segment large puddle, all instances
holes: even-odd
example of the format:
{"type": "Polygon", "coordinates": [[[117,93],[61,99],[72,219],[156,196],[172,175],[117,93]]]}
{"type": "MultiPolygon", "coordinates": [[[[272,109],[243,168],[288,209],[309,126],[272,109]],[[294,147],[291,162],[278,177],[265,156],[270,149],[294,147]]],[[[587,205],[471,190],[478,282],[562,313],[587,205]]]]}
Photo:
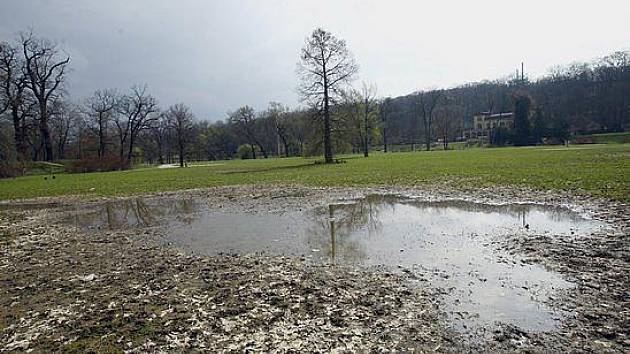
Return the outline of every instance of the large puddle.
{"type": "Polygon", "coordinates": [[[372,195],[363,199],[335,204],[305,212],[278,214],[244,213],[224,213],[213,210],[202,199],[144,198],[107,203],[94,211],[78,213],[71,221],[81,227],[103,229],[161,226],[166,228],[169,241],[190,252],[207,254],[263,252],[273,254],[303,256],[314,262],[328,262],[338,264],[379,265],[410,273],[416,282],[446,289],[443,305],[455,328],[465,331],[476,331],[498,322],[514,325],[530,331],[548,331],[556,328],[562,315],[543,304],[557,290],[572,287],[561,276],[536,265],[528,265],[497,249],[494,244],[503,236],[516,233],[552,234],[556,237],[579,237],[605,225],[585,218],[567,209],[528,204],[490,205],[464,201],[427,202],[394,196],[372,195]]]}

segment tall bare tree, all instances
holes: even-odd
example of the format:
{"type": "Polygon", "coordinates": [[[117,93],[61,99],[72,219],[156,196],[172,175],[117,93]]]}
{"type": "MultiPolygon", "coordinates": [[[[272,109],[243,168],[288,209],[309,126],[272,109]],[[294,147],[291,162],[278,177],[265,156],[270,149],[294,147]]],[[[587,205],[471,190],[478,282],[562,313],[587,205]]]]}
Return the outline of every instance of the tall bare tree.
{"type": "Polygon", "coordinates": [[[426,150],[430,151],[431,147],[433,126],[433,121],[435,108],[436,108],[443,96],[443,90],[432,90],[430,91],[422,91],[416,94],[416,112],[422,120],[424,131],[426,150]]]}
{"type": "Polygon", "coordinates": [[[325,163],[334,163],[332,149],[330,107],[336,97],[342,93],[344,86],[350,83],[358,71],[358,67],[344,40],[338,39],[330,33],[321,28],[316,28],[306,40],[305,46],[302,48],[298,65],[298,71],[301,80],[299,90],[303,100],[318,110],[323,118],[323,138],[325,163]]]}
{"type": "Polygon", "coordinates": [[[354,89],[348,90],[344,93],[343,98],[336,106],[333,122],[337,129],[340,133],[333,136],[342,136],[345,141],[350,143],[354,152],[362,152],[366,158],[369,156],[370,143],[375,138],[378,133],[377,128],[377,105],[374,99],[375,87],[365,84],[358,90],[354,89]]]}
{"type": "Polygon", "coordinates": [[[164,149],[168,139],[170,130],[167,114],[161,113],[158,118],[152,122],[149,126],[149,130],[155,144],[157,150],[156,152],[159,164],[164,164],[164,149]]]}
{"type": "Polygon", "coordinates": [[[70,61],[70,57],[66,55],[62,55],[57,45],[45,39],[36,37],[31,33],[23,33],[20,38],[24,59],[23,71],[27,78],[26,85],[32,92],[38,103],[38,109],[39,129],[41,137],[41,143],[44,149],[44,159],[47,161],[53,161],[53,150],[49,125],[49,103],[60,95],[60,86],[64,82],[67,65],[70,61]]]}
{"type": "Polygon", "coordinates": [[[57,156],[60,160],[66,158],[66,151],[69,141],[71,132],[74,128],[79,117],[78,109],[74,104],[61,100],[52,101],[50,115],[51,131],[56,150],[57,156]]]}
{"type": "Polygon", "coordinates": [[[379,110],[379,116],[381,124],[382,132],[383,146],[383,150],[386,154],[388,151],[388,121],[392,108],[392,100],[389,96],[380,103],[379,110]]]}
{"type": "Polygon", "coordinates": [[[376,103],[376,85],[370,84],[364,82],[360,91],[361,102],[362,106],[363,119],[364,123],[364,135],[363,148],[364,158],[369,156],[371,130],[374,129],[373,118],[376,114],[378,109],[378,105],[376,103]]]}
{"type": "Polygon", "coordinates": [[[444,150],[448,150],[448,145],[454,135],[459,129],[458,119],[464,115],[463,108],[452,102],[452,99],[445,97],[435,110],[434,117],[437,136],[442,140],[443,148],[444,150]]]}
{"type": "Polygon", "coordinates": [[[120,157],[121,161],[125,158],[124,153],[125,144],[129,145],[126,158],[130,163],[133,157],[133,150],[135,141],[140,131],[148,127],[150,123],[158,118],[157,112],[158,112],[157,100],[147,92],[147,85],[137,86],[132,87],[130,94],[121,97],[119,106],[119,111],[114,121],[118,132],[120,147],[120,157]]]}
{"type": "Polygon", "coordinates": [[[177,142],[180,167],[184,167],[184,162],[186,154],[186,147],[189,142],[193,123],[193,115],[189,107],[181,103],[169,107],[167,114],[169,127],[174,131],[177,142]]]}
{"type": "Polygon", "coordinates": [[[22,70],[23,62],[16,49],[7,43],[0,43],[0,82],[2,91],[0,93],[0,115],[8,110],[13,124],[15,149],[19,159],[25,159],[28,154],[28,149],[27,136],[28,128],[27,118],[31,116],[35,108],[35,103],[31,96],[27,90],[27,79],[22,70]]]}
{"type": "Polygon", "coordinates": [[[284,150],[285,157],[289,157],[289,118],[290,120],[289,112],[290,112],[289,108],[277,102],[270,102],[267,114],[273,121],[276,129],[277,137],[279,141],[278,146],[278,156],[282,155],[281,154],[281,150],[284,150]],[[280,141],[282,144],[283,149],[280,149],[280,141]]]}
{"type": "Polygon", "coordinates": [[[98,137],[98,157],[101,158],[105,156],[107,148],[108,138],[107,133],[108,129],[108,125],[110,121],[116,113],[118,101],[118,93],[114,90],[96,90],[93,95],[86,100],[85,105],[86,112],[91,128],[98,137]]]}
{"type": "Polygon", "coordinates": [[[266,150],[260,140],[256,131],[257,125],[257,117],[254,109],[247,105],[240,108],[236,111],[229,114],[229,121],[243,133],[252,151],[252,158],[256,160],[255,146],[258,146],[261,152],[266,159],[268,156],[266,150]]]}

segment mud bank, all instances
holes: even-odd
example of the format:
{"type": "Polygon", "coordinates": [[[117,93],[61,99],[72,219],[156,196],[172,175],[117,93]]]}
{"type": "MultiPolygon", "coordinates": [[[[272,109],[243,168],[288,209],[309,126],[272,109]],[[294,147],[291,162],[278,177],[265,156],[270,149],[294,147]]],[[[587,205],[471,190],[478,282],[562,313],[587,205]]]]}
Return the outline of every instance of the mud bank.
{"type": "MultiPolygon", "coordinates": [[[[21,202],[24,207],[1,206],[0,242],[2,246],[0,268],[0,347],[4,351],[94,350],[139,352],[168,350],[257,351],[399,351],[574,351],[623,352],[630,348],[629,332],[629,206],[601,200],[513,189],[472,190],[418,189],[322,189],[298,187],[255,186],[208,189],[163,194],[158,197],[202,197],[215,211],[281,214],[320,207],[334,201],[355,199],[370,194],[411,195],[426,201],[452,199],[498,203],[521,202],[561,205],[607,223],[610,227],[582,237],[556,237],[552,234],[516,233],[493,244],[507,255],[502,261],[536,265],[557,273],[574,285],[540,301],[564,314],[557,328],[547,331],[530,331],[508,324],[499,324],[467,334],[455,329],[451,322],[454,310],[443,304],[450,290],[418,279],[430,279],[430,269],[395,270],[386,267],[316,264],[301,256],[288,257],[259,254],[226,254],[195,256],[166,242],[160,226],[128,229],[93,230],[61,222],[70,215],[88,211],[116,198],[86,200],[63,198],[21,202]]],[[[458,315],[469,316],[464,309],[458,315]]]]}

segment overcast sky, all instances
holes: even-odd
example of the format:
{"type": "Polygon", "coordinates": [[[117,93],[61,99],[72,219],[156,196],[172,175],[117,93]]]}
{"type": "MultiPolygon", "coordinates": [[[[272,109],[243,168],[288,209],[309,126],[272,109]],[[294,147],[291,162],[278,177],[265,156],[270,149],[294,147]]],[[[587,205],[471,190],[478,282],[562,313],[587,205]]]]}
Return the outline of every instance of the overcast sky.
{"type": "Polygon", "coordinates": [[[72,59],[68,90],[74,98],[85,97],[98,88],[127,88],[136,83],[146,83],[163,106],[183,102],[191,106],[197,117],[210,120],[225,119],[226,112],[247,104],[263,110],[269,101],[277,101],[293,106],[298,105],[296,67],[299,52],[307,35],[317,26],[321,26],[347,41],[360,66],[359,79],[375,83],[381,96],[403,95],[422,88],[448,87],[467,82],[498,78],[513,74],[523,60],[527,75],[536,77],[545,73],[552,65],[595,59],[616,50],[630,50],[630,0],[569,1],[561,0],[530,0],[526,1],[494,0],[459,1],[335,0],[304,1],[296,0],[172,0],[0,0],[0,40],[10,40],[20,31],[32,27],[38,34],[58,41],[70,54],[72,59]]]}

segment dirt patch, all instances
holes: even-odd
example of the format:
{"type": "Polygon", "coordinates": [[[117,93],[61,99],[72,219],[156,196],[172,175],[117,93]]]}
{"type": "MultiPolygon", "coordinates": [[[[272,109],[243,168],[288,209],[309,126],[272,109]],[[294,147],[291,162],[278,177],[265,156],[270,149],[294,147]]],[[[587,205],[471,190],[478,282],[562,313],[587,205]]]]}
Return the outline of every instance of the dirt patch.
{"type": "MultiPolygon", "coordinates": [[[[629,229],[628,206],[600,200],[513,189],[472,190],[426,189],[323,189],[294,187],[252,186],[188,191],[179,193],[204,197],[218,210],[255,213],[283,213],[287,211],[312,208],[340,199],[349,199],[372,193],[397,193],[435,200],[454,198],[482,201],[525,201],[567,206],[614,225],[606,234],[594,234],[584,238],[555,238],[551,235],[518,235],[497,245],[532,262],[558,272],[577,286],[550,300],[550,304],[571,314],[556,332],[531,333],[512,326],[501,326],[482,336],[483,341],[467,338],[449,328],[441,301],[445,293],[438,289],[412,285],[414,275],[380,269],[308,264],[304,259],[255,255],[190,256],[172,247],[160,246],[158,229],[108,231],[97,233],[57,223],[68,211],[43,208],[37,211],[15,210],[1,212],[0,234],[10,235],[2,246],[0,268],[0,347],[6,350],[148,351],[194,349],[210,350],[305,351],[437,351],[441,352],[474,351],[553,351],[582,350],[622,352],[628,349],[629,229]]],[[[68,205],[73,210],[99,205],[103,199],[89,201],[67,198],[49,200],[68,205]]]]}

